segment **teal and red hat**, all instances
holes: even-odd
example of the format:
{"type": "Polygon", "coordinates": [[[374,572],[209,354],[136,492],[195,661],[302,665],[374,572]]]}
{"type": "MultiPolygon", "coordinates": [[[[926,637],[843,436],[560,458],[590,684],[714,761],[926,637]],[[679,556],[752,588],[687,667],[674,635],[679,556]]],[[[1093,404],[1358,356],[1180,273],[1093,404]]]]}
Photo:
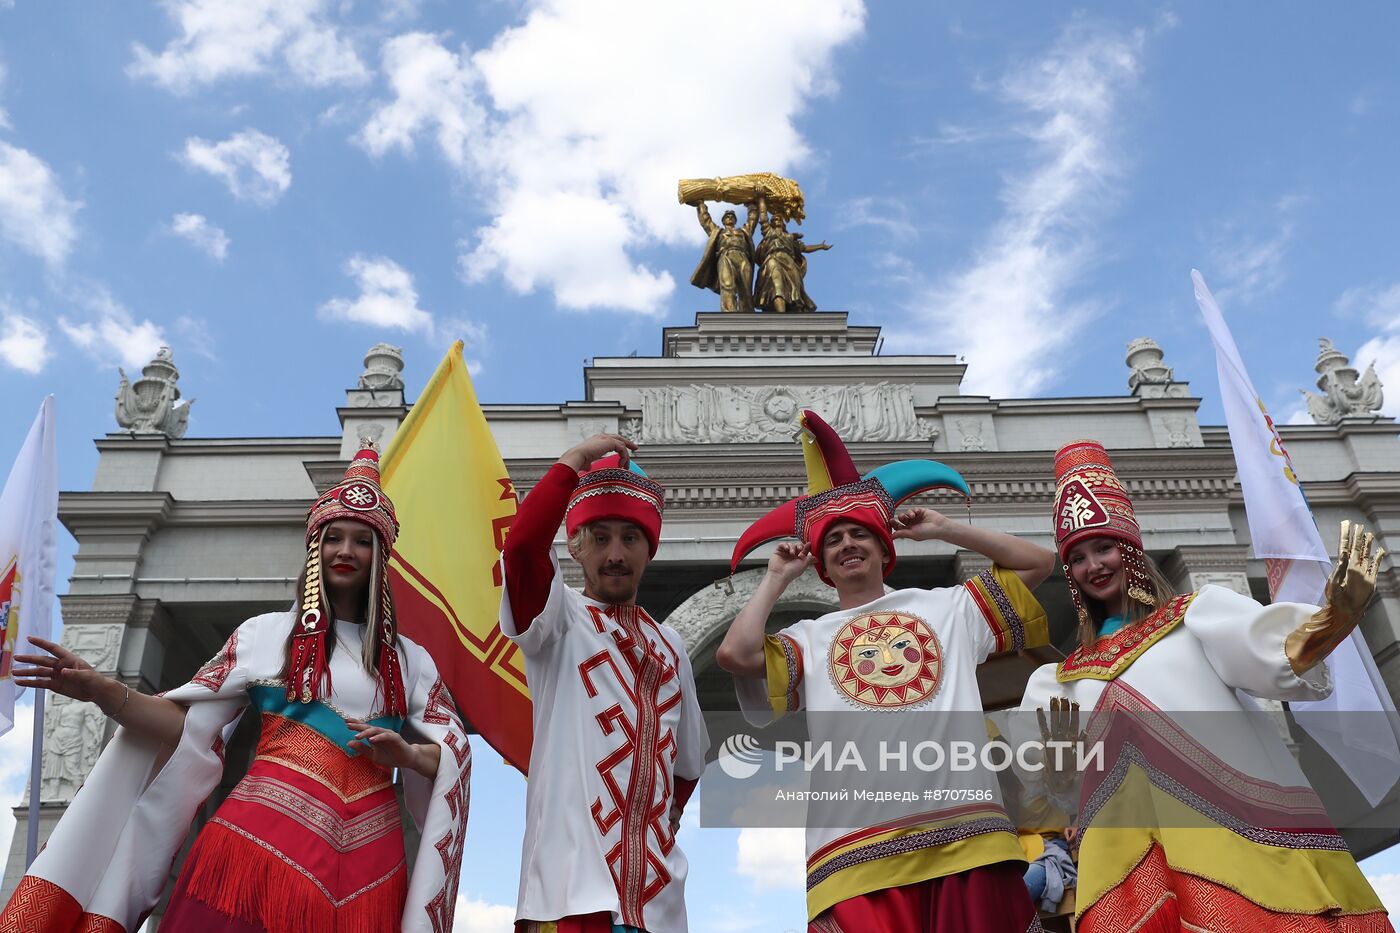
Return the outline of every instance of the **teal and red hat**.
{"type": "Polygon", "coordinates": [[[935,488],[951,488],[970,496],[970,489],[960,474],[940,462],[925,460],[905,460],[883,465],[862,477],[856,469],[846,447],[834,430],[813,411],[804,410],[799,418],[801,440],[808,479],[808,494],[780,506],[752,524],[738,540],[731,561],[731,574],[746,555],[764,543],[786,537],[798,537],[818,555],[815,565],[819,576],[826,584],[831,582],[819,557],[819,545],[827,529],[837,521],[853,521],[869,529],[884,545],[890,560],[883,566],[886,577],[896,564],[891,525],[899,505],[916,494],[935,488]]]}

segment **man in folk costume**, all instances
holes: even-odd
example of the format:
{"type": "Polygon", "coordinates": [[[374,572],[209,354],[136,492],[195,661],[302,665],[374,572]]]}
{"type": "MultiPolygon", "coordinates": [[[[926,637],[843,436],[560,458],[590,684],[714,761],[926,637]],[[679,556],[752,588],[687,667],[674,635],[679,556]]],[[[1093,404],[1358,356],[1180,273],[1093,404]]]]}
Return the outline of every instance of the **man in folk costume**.
{"type": "Polygon", "coordinates": [[[534,730],[516,928],[520,933],[686,933],[684,887],[689,865],[676,841],[681,812],[702,773],[708,738],[698,704],[690,662],[680,636],[636,605],[637,587],[658,546],[664,503],[664,490],[629,459],[635,445],[621,437],[602,433],[567,451],[522,501],[503,551],[505,590],[499,626],[523,651],[533,702],[534,730]],[[563,521],[570,555],[583,569],[583,594],[565,585],[551,541],[563,521]]]}
{"type": "MultiPolygon", "coordinates": [[[[954,471],[930,460],[889,463],[861,478],[836,433],[812,411],[802,412],[809,495],[781,507],[750,527],[735,547],[733,566],[764,541],[796,535],[801,544],[779,544],[755,593],[733,623],[718,652],[718,664],[734,674],[745,713],[779,715],[801,709],[814,713],[853,711],[911,716],[901,728],[947,747],[960,740],[979,748],[987,741],[975,667],[992,653],[1046,644],[1046,615],[1029,591],[1052,570],[1053,554],[1012,536],[956,523],[928,508],[895,512],[904,499],[938,486],[969,494],[966,482],[954,471]],[[958,587],[885,591],[884,578],[895,564],[894,538],[943,541],[990,557],[994,566],[958,587]],[[820,579],[835,588],[841,609],[765,636],[766,621],[786,587],[814,563],[820,579]]],[[[917,774],[928,787],[945,780],[961,797],[888,824],[882,819],[850,830],[807,825],[807,897],[810,929],[819,933],[953,930],[975,933],[1023,933],[1041,928],[1023,881],[1025,861],[992,773],[917,774]]],[[[820,728],[838,718],[808,716],[813,743],[821,744],[820,728]]]]}
{"type": "Polygon", "coordinates": [[[471,753],[454,704],[426,651],[398,634],[386,568],[398,528],[392,504],[380,489],[377,454],[370,447],[358,452],[343,480],[318,498],[307,516],[306,557],[294,609],[252,617],[237,628],[219,653],[185,685],[159,696],[146,696],[96,672],[78,656],[51,641],[33,640],[48,654],[22,656],[16,682],[95,703],[121,726],[0,916],[0,932],[135,931],[155,905],[195,814],[224,774],[224,745],[245,709],[253,707],[262,719],[256,754],[246,774],[194,840],[164,916],[163,928],[214,933],[335,933],[346,930],[401,930],[440,933],[452,927],[468,804],[471,753]],[[422,835],[410,880],[392,774],[395,767],[403,773],[407,802],[422,835]]]}
{"type": "Polygon", "coordinates": [[[1215,584],[1178,596],[1144,549],[1133,505],[1102,444],[1078,440],[1056,453],[1055,537],[1080,622],[1080,645],[1061,664],[1041,666],[1027,683],[1019,724],[1022,743],[1045,739],[1102,744],[1103,756],[1076,781],[1072,767],[1026,772],[1029,793],[1045,793],[1078,819],[1077,929],[1084,933],[1176,933],[1179,929],[1273,933],[1378,933],[1391,930],[1385,911],[1272,722],[1238,694],[1288,701],[1323,699],[1332,689],[1324,657],[1354,629],[1372,594],[1381,552],[1371,556],[1371,536],[1343,522],[1341,559],[1327,586],[1326,607],[1279,602],[1268,606],[1215,584]],[[1087,715],[1088,733],[1079,733],[1080,710],[1087,715]]]}

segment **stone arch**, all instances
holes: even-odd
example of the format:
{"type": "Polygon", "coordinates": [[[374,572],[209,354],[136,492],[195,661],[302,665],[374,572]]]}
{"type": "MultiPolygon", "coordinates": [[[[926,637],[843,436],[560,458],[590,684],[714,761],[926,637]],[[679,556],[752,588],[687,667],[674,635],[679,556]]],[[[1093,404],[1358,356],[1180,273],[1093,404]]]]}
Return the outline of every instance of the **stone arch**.
{"type": "MultiPolygon", "coordinates": [[[[723,579],[694,593],[676,608],[664,621],[681,635],[687,651],[695,661],[698,651],[725,631],[756,590],[767,568],[755,568],[723,579]]],[[[810,569],[788,586],[774,607],[774,613],[798,614],[802,617],[814,618],[839,608],[835,590],[821,581],[814,570],[810,569]]]]}

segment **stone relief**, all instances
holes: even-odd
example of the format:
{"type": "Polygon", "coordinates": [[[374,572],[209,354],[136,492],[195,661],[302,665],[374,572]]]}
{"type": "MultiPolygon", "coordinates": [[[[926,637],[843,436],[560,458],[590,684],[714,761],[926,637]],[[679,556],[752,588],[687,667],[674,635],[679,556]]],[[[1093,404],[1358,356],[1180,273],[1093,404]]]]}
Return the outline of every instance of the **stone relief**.
{"type": "Polygon", "coordinates": [[[1183,416],[1171,416],[1162,420],[1168,434],[1168,446],[1174,448],[1182,448],[1192,446],[1189,430],[1190,426],[1190,420],[1183,416]]]}
{"type": "Polygon", "coordinates": [[[937,435],[937,428],[914,412],[912,384],[879,383],[855,386],[737,386],[702,384],[642,388],[641,442],[646,443],[724,443],[789,440],[798,433],[797,419],[803,407],[815,410],[848,442],[929,440],[937,435]]]}
{"type": "Polygon", "coordinates": [[[103,624],[71,624],[65,627],[63,642],[65,646],[79,655],[99,672],[113,672],[117,670],[124,623],[107,623],[103,624]]]}
{"type": "Polygon", "coordinates": [[[583,419],[575,422],[577,436],[581,439],[586,439],[606,431],[609,425],[607,421],[600,419],[583,419]]]}
{"type": "Polygon", "coordinates": [[[960,448],[965,451],[987,451],[985,440],[983,436],[984,423],[982,419],[968,417],[956,419],[956,425],[961,436],[960,448]]]}
{"type": "Polygon", "coordinates": [[[642,435],[642,419],[638,417],[629,417],[621,420],[619,427],[619,433],[625,438],[636,443],[640,443],[642,435]]]}
{"type": "Polygon", "coordinates": [[[51,703],[47,708],[44,725],[44,746],[41,773],[41,800],[70,802],[76,794],[100,753],[104,716],[96,705],[53,695],[51,703]]]}
{"type": "Polygon", "coordinates": [[[1248,581],[1247,573],[1235,572],[1211,571],[1213,572],[1188,572],[1189,584],[1193,590],[1197,590],[1206,585],[1213,584],[1233,591],[1245,596],[1252,596],[1248,581]]]}

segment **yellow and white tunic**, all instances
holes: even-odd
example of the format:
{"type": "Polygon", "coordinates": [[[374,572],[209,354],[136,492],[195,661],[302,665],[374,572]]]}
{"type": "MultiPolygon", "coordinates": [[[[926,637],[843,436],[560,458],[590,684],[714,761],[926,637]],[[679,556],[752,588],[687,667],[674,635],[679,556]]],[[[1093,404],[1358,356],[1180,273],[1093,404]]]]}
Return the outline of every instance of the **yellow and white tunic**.
{"type": "MultiPolygon", "coordinates": [[[[1177,597],[1150,617],[1072,653],[1063,663],[1040,667],[1028,681],[1021,710],[1047,709],[1055,696],[1078,703],[1086,718],[1089,744],[1103,742],[1103,763],[1084,772],[1078,792],[1056,802],[1077,815],[1079,829],[1078,929],[1091,933],[1191,929],[1271,931],[1389,931],[1383,908],[1270,719],[1236,694],[1290,701],[1321,699],[1331,693],[1330,675],[1324,663],[1301,676],[1292,671],[1284,651],[1284,638],[1316,612],[1316,607],[1289,603],[1266,605],[1216,585],[1194,593],[1177,597]]],[[[1033,714],[1015,718],[1012,742],[1039,741],[1033,714]]],[[[1043,793],[1039,775],[1022,773],[1023,782],[1043,793]]]]}
{"type": "MultiPolygon", "coordinates": [[[[1044,610],[1014,573],[996,566],[958,587],[898,590],[864,605],[796,623],[767,638],[765,677],[735,679],[741,707],[756,725],[800,709],[812,714],[860,711],[877,715],[962,712],[966,715],[910,717],[908,723],[917,740],[937,742],[945,749],[960,741],[978,749],[988,742],[975,668],[992,653],[1046,644],[1048,635],[1044,610]]],[[[841,901],[878,890],[912,884],[1023,856],[993,773],[983,770],[952,775],[946,770],[910,773],[910,783],[941,798],[920,807],[917,815],[855,828],[807,825],[807,901],[810,920],[841,901]]],[[[808,715],[809,739],[817,746],[847,737],[821,734],[837,723],[837,718],[808,715]]]]}

